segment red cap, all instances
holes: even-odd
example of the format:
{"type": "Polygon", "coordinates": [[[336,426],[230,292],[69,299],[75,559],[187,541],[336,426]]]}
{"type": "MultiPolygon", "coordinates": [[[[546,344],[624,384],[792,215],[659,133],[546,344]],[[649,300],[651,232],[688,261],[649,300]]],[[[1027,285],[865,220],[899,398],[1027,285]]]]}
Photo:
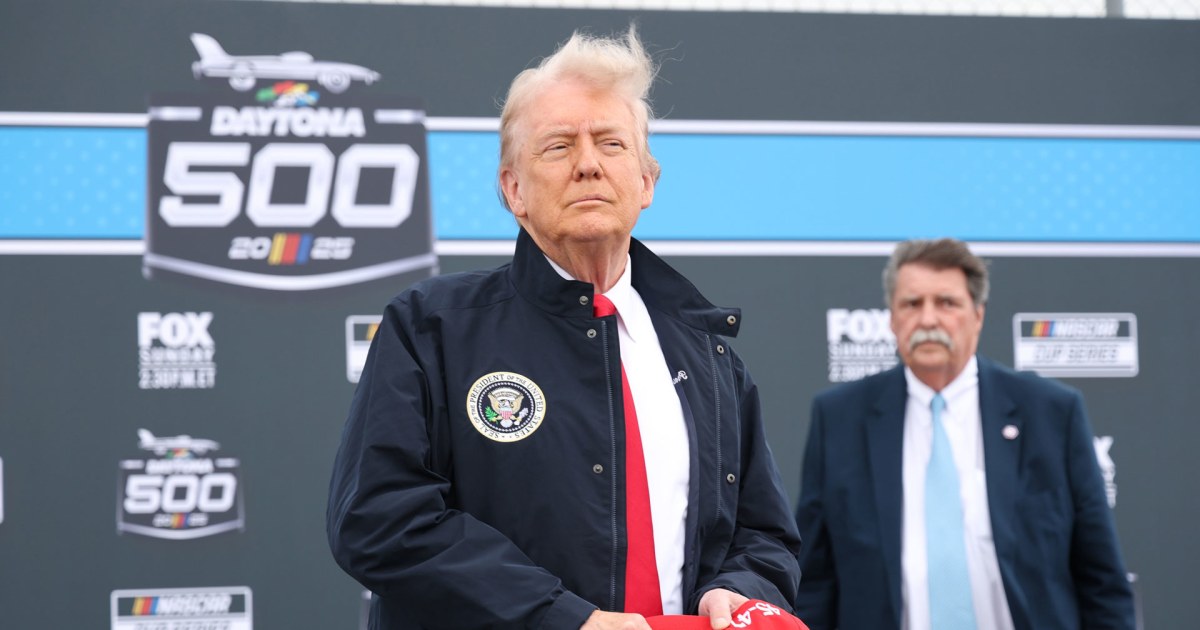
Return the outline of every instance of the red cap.
{"type": "MultiPolygon", "coordinates": [[[[730,629],[770,630],[809,630],[807,626],[799,619],[780,608],[759,600],[750,599],[734,613],[730,629]]],[[[711,623],[708,617],[689,615],[664,615],[646,618],[649,625],[655,630],[711,630],[711,623]]]]}

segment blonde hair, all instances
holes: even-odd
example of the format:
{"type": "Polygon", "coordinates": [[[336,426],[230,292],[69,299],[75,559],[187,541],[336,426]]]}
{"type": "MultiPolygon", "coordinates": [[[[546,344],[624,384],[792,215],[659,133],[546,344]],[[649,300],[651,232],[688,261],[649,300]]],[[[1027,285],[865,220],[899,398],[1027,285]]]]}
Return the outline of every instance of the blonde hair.
{"type": "MultiPolygon", "coordinates": [[[[511,167],[514,159],[514,147],[517,143],[516,122],[531,100],[542,90],[561,80],[579,80],[600,89],[612,92],[628,102],[635,119],[636,132],[641,135],[640,155],[643,169],[657,181],[661,172],[659,164],[649,151],[648,126],[653,114],[649,100],[649,92],[658,69],[638,38],[635,27],[631,25],[623,38],[594,36],[576,31],[556,52],[542,60],[538,66],[524,70],[514,78],[504,103],[500,120],[500,170],[511,167]]],[[[509,203],[501,193],[500,199],[507,209],[509,203]]]]}

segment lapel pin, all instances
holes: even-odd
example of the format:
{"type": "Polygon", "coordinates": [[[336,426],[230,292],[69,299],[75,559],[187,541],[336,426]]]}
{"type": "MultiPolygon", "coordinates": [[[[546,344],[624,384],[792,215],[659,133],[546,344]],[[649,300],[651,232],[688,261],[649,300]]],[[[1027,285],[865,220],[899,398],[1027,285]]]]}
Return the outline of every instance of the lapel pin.
{"type": "Polygon", "coordinates": [[[1009,425],[1003,426],[1002,434],[1005,439],[1012,440],[1016,439],[1019,435],[1019,429],[1014,425],[1009,425]]]}

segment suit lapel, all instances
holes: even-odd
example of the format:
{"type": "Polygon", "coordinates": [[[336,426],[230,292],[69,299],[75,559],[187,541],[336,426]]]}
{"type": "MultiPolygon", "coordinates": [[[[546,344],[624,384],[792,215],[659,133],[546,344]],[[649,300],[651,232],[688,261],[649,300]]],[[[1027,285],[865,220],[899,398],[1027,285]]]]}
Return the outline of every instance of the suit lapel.
{"type": "Polygon", "coordinates": [[[893,617],[899,625],[901,606],[900,568],[901,558],[901,534],[903,491],[902,456],[904,419],[907,400],[907,390],[903,367],[898,367],[884,380],[871,417],[867,421],[866,431],[870,464],[880,531],[881,548],[884,556],[893,617]]]}
{"type": "Polygon", "coordinates": [[[1020,481],[1019,468],[1021,446],[1024,440],[1024,419],[1018,412],[1017,405],[1004,385],[1000,371],[987,359],[979,356],[979,391],[982,437],[989,509],[993,538],[998,561],[1007,586],[1012,583],[1007,575],[1011,570],[1017,545],[1013,516],[1020,481]]]}

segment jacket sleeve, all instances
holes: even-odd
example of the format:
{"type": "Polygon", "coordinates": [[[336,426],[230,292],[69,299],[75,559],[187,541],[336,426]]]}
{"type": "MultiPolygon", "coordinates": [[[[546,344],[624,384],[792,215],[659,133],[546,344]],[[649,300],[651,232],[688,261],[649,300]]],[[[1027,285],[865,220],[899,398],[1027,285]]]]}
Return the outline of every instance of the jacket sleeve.
{"type": "Polygon", "coordinates": [[[739,360],[735,364],[735,377],[738,384],[741,461],[738,498],[733,536],[720,572],[714,580],[698,589],[695,604],[705,592],[714,588],[723,588],[737,592],[749,598],[762,600],[790,610],[800,577],[797,557],[800,547],[800,539],[774,458],[766,439],[757,388],[739,360]]]}
{"type": "Polygon", "coordinates": [[[398,299],[389,305],[374,339],[343,432],[332,475],[327,512],[327,537],[337,564],[368,589],[405,609],[405,616],[425,628],[578,628],[597,607],[564,589],[559,579],[537,566],[506,537],[474,517],[451,507],[453,473],[436,447],[438,431],[444,430],[447,414],[444,404],[436,402],[441,370],[435,364],[434,335],[409,323],[411,308],[398,299]]]}
{"type": "Polygon", "coordinates": [[[818,400],[813,402],[810,427],[802,468],[802,486],[795,519],[804,542],[800,556],[801,580],[795,604],[797,616],[815,630],[838,627],[838,581],[824,505],[824,473],[825,467],[824,420],[818,400]]]}
{"type": "Polygon", "coordinates": [[[1095,453],[1092,434],[1081,396],[1075,391],[1072,399],[1068,441],[1068,472],[1074,504],[1074,530],[1071,539],[1070,565],[1075,585],[1081,619],[1081,627],[1087,629],[1113,629],[1132,630],[1136,626],[1132,592],[1120,553],[1111,511],[1108,505],[1102,476],[1095,453]]]}

